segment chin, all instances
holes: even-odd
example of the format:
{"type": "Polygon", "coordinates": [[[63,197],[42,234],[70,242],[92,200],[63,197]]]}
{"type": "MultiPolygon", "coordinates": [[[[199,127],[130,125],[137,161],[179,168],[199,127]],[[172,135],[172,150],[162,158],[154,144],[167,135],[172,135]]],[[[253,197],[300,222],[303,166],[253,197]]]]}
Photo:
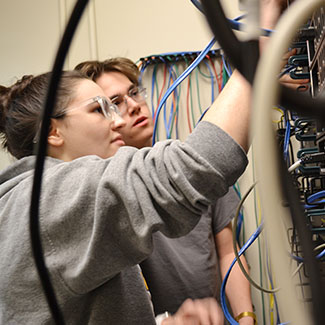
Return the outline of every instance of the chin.
{"type": "Polygon", "coordinates": [[[118,149],[122,146],[115,146],[111,148],[110,148],[109,152],[105,155],[104,159],[109,158],[113,156],[117,153],[118,149]]]}

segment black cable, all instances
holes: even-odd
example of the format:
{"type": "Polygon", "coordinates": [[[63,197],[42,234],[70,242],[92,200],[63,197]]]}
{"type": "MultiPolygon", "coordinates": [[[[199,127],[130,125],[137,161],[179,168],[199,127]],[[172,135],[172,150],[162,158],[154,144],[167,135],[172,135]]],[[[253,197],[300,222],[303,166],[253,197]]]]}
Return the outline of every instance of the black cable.
{"type": "MultiPolygon", "coordinates": [[[[243,15],[231,20],[233,19],[227,19],[231,28],[234,30],[241,31],[240,26],[237,22],[245,16],[243,15]]],[[[204,10],[201,3],[197,0],[190,0],[195,7],[203,14],[204,14],[204,10]]],[[[262,31],[263,35],[268,36],[270,33],[270,31],[266,30],[264,30],[262,31]]]]}
{"type": "MultiPolygon", "coordinates": [[[[245,78],[252,84],[253,82],[258,60],[258,45],[253,41],[243,42],[239,41],[230,27],[230,25],[225,15],[219,0],[201,0],[206,18],[212,31],[216,37],[219,44],[224,51],[234,67],[238,69],[245,78]]],[[[280,88],[280,99],[281,105],[302,115],[317,118],[325,124],[325,116],[324,111],[325,103],[325,99],[314,99],[308,95],[281,85],[280,88]]]]}
{"type": "Polygon", "coordinates": [[[222,7],[219,1],[211,0],[213,1],[204,0],[200,0],[203,7],[203,11],[205,15],[210,27],[222,49],[223,49],[227,56],[230,55],[229,57],[232,64],[241,72],[242,68],[241,56],[243,52],[243,43],[239,41],[230,27],[229,22],[226,17],[222,7]]]}
{"type": "Polygon", "coordinates": [[[44,108],[40,134],[40,138],[37,150],[36,164],[35,167],[30,210],[30,230],[32,250],[37,269],[48,305],[53,318],[56,324],[64,324],[64,318],[57,302],[54,290],[51,283],[49,273],[46,267],[44,259],[40,235],[39,214],[39,202],[41,190],[42,176],[47,148],[47,140],[50,123],[50,119],[55,103],[57,87],[62,73],[63,64],[77,26],[84,10],[89,0],[77,0],[62,38],[53,67],[46,100],[44,108]]]}
{"type": "Polygon", "coordinates": [[[216,37],[221,47],[224,51],[231,62],[231,64],[237,68],[252,85],[258,61],[259,53],[258,40],[243,41],[239,41],[232,30],[229,22],[219,1],[211,0],[205,0],[200,2],[202,3],[205,15],[212,31],[216,37]]]}
{"type": "Polygon", "coordinates": [[[191,0],[192,4],[201,12],[204,13],[203,10],[203,8],[201,4],[198,0],[191,0]]]}

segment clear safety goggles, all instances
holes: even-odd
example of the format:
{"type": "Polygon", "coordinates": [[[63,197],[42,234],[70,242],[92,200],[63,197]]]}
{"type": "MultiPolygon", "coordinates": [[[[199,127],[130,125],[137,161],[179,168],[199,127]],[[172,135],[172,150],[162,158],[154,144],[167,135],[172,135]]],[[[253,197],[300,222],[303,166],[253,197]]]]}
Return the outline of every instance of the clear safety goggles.
{"type": "MultiPolygon", "coordinates": [[[[52,115],[52,118],[56,119],[64,116],[69,112],[76,110],[95,103],[98,104],[96,108],[93,109],[98,109],[99,112],[103,114],[105,118],[109,120],[113,120],[117,116],[121,116],[121,114],[119,108],[113,103],[110,100],[103,96],[97,96],[95,97],[87,100],[75,106],[69,107],[61,111],[60,113],[52,115]]],[[[33,143],[37,143],[39,141],[40,131],[41,126],[40,126],[33,140],[33,143]]]]}
{"type": "Polygon", "coordinates": [[[84,107],[90,105],[94,103],[97,103],[98,105],[97,109],[109,120],[113,120],[116,115],[121,116],[118,106],[110,101],[110,100],[103,96],[97,96],[95,97],[87,100],[75,106],[71,107],[68,108],[62,111],[58,114],[53,115],[52,118],[59,118],[63,116],[67,113],[84,107]]]}
{"type": "Polygon", "coordinates": [[[124,95],[120,95],[110,98],[112,104],[116,105],[120,111],[123,116],[126,112],[128,107],[128,99],[130,98],[134,101],[140,104],[144,103],[147,97],[147,95],[146,88],[138,87],[133,87],[133,88],[129,90],[128,94],[124,95]]]}

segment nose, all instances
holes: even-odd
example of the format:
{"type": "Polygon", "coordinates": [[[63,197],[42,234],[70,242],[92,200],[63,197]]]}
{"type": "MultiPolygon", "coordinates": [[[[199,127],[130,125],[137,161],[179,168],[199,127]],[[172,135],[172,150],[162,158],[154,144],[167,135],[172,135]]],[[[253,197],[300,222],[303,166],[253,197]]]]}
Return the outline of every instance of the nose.
{"type": "Polygon", "coordinates": [[[111,126],[113,130],[116,130],[125,126],[126,125],[126,121],[118,114],[114,112],[113,113],[113,117],[112,121],[111,126]]]}
{"type": "Polygon", "coordinates": [[[140,104],[131,97],[127,95],[124,96],[124,97],[126,108],[126,112],[130,115],[131,115],[135,114],[139,112],[141,108],[140,104]]]}

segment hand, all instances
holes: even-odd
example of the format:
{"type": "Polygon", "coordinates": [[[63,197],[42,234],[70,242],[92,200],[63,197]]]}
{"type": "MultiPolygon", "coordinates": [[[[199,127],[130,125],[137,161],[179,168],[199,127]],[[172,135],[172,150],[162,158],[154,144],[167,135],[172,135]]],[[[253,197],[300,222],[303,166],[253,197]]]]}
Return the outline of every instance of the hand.
{"type": "MultiPolygon", "coordinates": [[[[260,27],[263,28],[267,29],[274,30],[276,24],[282,12],[286,9],[287,5],[287,0],[260,0],[260,27]]],[[[266,45],[268,42],[268,37],[261,37],[260,40],[260,50],[261,52],[265,50],[266,45]]]]}
{"type": "Polygon", "coordinates": [[[205,298],[194,300],[188,299],[185,301],[174,315],[163,320],[162,325],[224,325],[224,318],[223,313],[217,301],[213,298],[205,298]]]}
{"type": "Polygon", "coordinates": [[[261,0],[262,4],[266,4],[266,5],[270,4],[275,5],[278,7],[279,7],[280,11],[282,12],[287,8],[288,4],[288,0],[261,0]]]}
{"type": "MultiPolygon", "coordinates": [[[[285,74],[279,79],[281,84],[282,84],[287,87],[294,89],[298,91],[307,91],[309,88],[309,84],[310,80],[308,79],[295,79],[291,78],[289,74],[285,74]]],[[[297,50],[293,49],[285,54],[283,57],[283,68],[288,61],[289,57],[296,54],[297,50]]]]}

